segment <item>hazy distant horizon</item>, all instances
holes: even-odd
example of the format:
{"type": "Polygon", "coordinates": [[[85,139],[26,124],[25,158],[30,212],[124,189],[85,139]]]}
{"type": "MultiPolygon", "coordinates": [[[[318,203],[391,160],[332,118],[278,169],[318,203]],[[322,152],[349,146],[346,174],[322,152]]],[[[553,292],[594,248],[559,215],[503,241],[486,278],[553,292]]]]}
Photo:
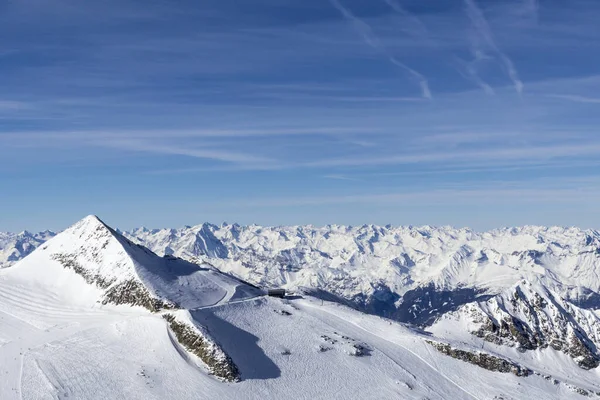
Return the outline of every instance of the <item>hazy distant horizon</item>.
{"type": "MultiPolygon", "coordinates": [[[[251,223],[239,223],[235,221],[223,221],[219,222],[209,221],[196,222],[173,225],[154,226],[141,224],[143,225],[128,226],[124,227],[98,216],[101,219],[109,226],[122,232],[130,232],[134,230],[144,228],[149,230],[180,229],[191,228],[196,226],[200,226],[206,223],[216,226],[232,225],[236,224],[242,227],[258,226],[268,228],[273,228],[303,226],[311,226],[317,229],[321,229],[330,226],[341,226],[351,228],[359,228],[365,226],[373,226],[391,228],[414,228],[416,229],[428,227],[434,229],[450,228],[455,230],[468,229],[476,233],[483,233],[497,230],[530,227],[557,228],[565,229],[574,228],[584,230],[597,230],[594,226],[561,225],[557,224],[551,225],[530,224],[516,225],[503,225],[495,226],[485,229],[479,229],[464,225],[465,226],[448,224],[439,225],[429,224],[407,224],[375,223],[343,224],[337,223],[315,224],[310,223],[302,224],[262,224],[253,222],[251,223]]],[[[36,229],[0,230],[0,233],[8,233],[17,234],[24,231],[35,233],[50,231],[57,234],[80,220],[75,220],[66,225],[55,229],[44,227],[36,229]]]]}

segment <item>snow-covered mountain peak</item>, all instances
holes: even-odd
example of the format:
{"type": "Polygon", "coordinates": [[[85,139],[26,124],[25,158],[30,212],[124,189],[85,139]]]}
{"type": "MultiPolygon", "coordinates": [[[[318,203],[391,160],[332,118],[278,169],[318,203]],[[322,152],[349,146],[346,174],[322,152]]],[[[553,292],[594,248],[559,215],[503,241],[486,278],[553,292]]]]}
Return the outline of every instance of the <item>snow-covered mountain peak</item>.
{"type": "MultiPolygon", "coordinates": [[[[69,276],[69,281],[73,281],[73,275],[77,275],[81,278],[79,286],[92,286],[99,290],[96,300],[103,303],[124,304],[142,306],[152,311],[181,307],[186,308],[196,308],[234,297],[242,298],[253,293],[255,289],[235,279],[220,273],[209,267],[202,267],[172,256],[160,257],[145,247],[135,244],[107,225],[97,217],[92,215],[83,219],[48,241],[34,252],[10,269],[18,274],[60,286],[62,277],[69,276]]],[[[71,291],[77,291],[77,287],[71,287],[71,291]]]]}
{"type": "MultiPolygon", "coordinates": [[[[93,283],[103,287],[107,287],[118,281],[136,279],[134,260],[136,255],[133,251],[127,251],[126,248],[131,248],[132,243],[107,225],[96,216],[90,215],[79,221],[46,243],[40,251],[86,278],[89,283],[93,283]]],[[[143,250],[140,246],[138,252],[143,250]]]]}
{"type": "Polygon", "coordinates": [[[100,227],[109,228],[97,215],[90,214],[74,224],[66,230],[73,229],[81,229],[86,227],[91,228],[95,228],[100,227]]]}

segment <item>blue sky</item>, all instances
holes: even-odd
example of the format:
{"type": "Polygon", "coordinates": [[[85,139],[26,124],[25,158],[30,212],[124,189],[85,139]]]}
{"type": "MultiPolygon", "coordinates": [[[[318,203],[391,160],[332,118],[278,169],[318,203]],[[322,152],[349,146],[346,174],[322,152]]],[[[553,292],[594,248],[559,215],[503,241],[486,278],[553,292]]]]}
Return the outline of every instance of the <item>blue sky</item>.
{"type": "Polygon", "coordinates": [[[524,224],[565,225],[599,228],[600,170],[600,3],[593,0],[434,0],[275,0],[135,1],[23,0],[0,2],[0,230],[60,229],[90,213],[96,214],[121,229],[142,225],[159,227],[222,221],[271,225],[313,223],[471,226],[477,230],[524,224]]]}

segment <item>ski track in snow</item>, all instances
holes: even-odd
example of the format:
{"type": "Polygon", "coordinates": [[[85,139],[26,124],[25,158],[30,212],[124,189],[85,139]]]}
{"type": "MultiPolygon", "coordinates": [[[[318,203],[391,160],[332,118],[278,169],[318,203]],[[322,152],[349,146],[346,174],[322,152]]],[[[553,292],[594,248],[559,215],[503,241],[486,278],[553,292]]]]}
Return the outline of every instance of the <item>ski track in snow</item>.
{"type": "Polygon", "coordinates": [[[227,300],[219,302],[219,303],[212,305],[205,306],[192,309],[189,311],[196,311],[205,309],[216,308],[223,305],[232,305],[237,304],[254,301],[266,297],[266,295],[260,295],[262,296],[258,296],[237,300],[227,301],[227,300]]]}
{"type": "MultiPolygon", "coordinates": [[[[37,328],[24,319],[2,312],[2,325],[5,326],[5,319],[12,319],[10,323],[18,328],[11,333],[19,335],[12,340],[0,346],[0,378],[3,382],[0,386],[0,399],[6,400],[17,397],[22,398],[21,385],[23,370],[23,360],[26,354],[32,350],[53,342],[66,339],[76,334],[92,329],[104,326],[110,323],[137,317],[141,314],[125,315],[113,312],[82,312],[55,304],[46,303],[38,315],[47,317],[58,322],[53,327],[44,329],[37,328]],[[66,320],[66,324],[61,324],[59,320],[54,320],[58,316],[63,316],[66,320]],[[18,370],[15,366],[15,361],[18,362],[18,370]]],[[[31,301],[26,301],[27,296],[19,296],[13,291],[18,299],[22,300],[23,309],[29,311],[42,304],[39,297],[30,297],[31,301]]],[[[5,306],[7,297],[1,297],[0,305],[5,306]]],[[[0,290],[5,294],[8,289],[4,286],[0,286],[0,290]]]]}
{"type": "Polygon", "coordinates": [[[56,266],[46,260],[47,265],[38,265],[45,260],[39,258],[39,253],[37,258],[21,267],[17,266],[2,270],[0,277],[0,337],[4,342],[0,347],[0,399],[5,400],[22,397],[22,385],[24,358],[29,352],[66,339],[83,332],[106,326],[112,323],[148,314],[132,307],[102,307],[94,301],[90,301],[89,292],[95,293],[96,289],[82,284],[83,280],[72,272],[56,266]]]}
{"type": "MultiPolygon", "coordinates": [[[[343,319],[333,312],[326,308],[322,308],[308,301],[303,301],[301,304],[312,308],[322,313],[325,313],[339,320],[345,324],[350,324],[394,346],[398,346],[409,352],[420,360],[435,372],[444,378],[449,382],[471,397],[472,398],[479,400],[479,398],[457,383],[447,376],[439,369],[407,347],[397,342],[393,342],[373,331],[353,321],[343,319]]],[[[385,354],[390,358],[397,363],[389,354],[385,354]]]]}

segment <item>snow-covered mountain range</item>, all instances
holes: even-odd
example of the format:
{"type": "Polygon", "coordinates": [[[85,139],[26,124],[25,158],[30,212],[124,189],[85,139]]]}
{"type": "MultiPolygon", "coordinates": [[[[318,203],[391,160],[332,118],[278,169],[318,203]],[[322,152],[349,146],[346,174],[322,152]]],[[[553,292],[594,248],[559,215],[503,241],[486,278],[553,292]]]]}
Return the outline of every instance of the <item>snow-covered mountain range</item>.
{"type": "Polygon", "coordinates": [[[301,287],[318,289],[356,306],[362,310],[408,322],[429,323],[437,315],[480,297],[497,294],[522,280],[540,284],[583,308],[600,307],[600,232],[570,228],[551,228],[535,227],[513,228],[480,233],[466,229],[363,226],[359,227],[331,226],[320,228],[309,226],[287,227],[271,227],[205,224],[181,229],[150,230],[143,228],[124,233],[128,238],[149,248],[158,254],[169,254],[191,260],[205,260],[221,269],[260,286],[278,286],[294,289],[301,287]]]}
{"type": "Polygon", "coordinates": [[[213,398],[217,396],[255,398],[514,398],[563,398],[600,395],[600,273],[600,233],[572,228],[523,227],[479,233],[466,229],[419,227],[270,227],[206,224],[178,229],[117,231],[92,215],[59,234],[1,234],[0,253],[5,256],[0,273],[0,357],[4,362],[0,398],[44,398],[39,393],[50,393],[48,397],[103,398],[213,398]],[[130,357],[118,357],[115,371],[102,369],[100,360],[82,378],[71,367],[77,357],[113,361],[124,345],[130,357]],[[284,287],[300,295],[286,300],[264,297],[264,287],[284,287]],[[139,340],[156,343],[149,354],[139,340]],[[90,392],[81,379],[97,381],[90,392]],[[117,387],[105,387],[97,382],[117,381],[117,387]],[[176,394],[167,392],[175,381],[179,390],[176,394]],[[123,392],[125,383],[136,390],[123,392]]]}
{"type": "Polygon", "coordinates": [[[55,236],[55,232],[47,231],[33,234],[29,232],[25,231],[17,234],[0,232],[0,268],[7,267],[15,263],[29,254],[40,245],[49,239],[55,236]]]}

